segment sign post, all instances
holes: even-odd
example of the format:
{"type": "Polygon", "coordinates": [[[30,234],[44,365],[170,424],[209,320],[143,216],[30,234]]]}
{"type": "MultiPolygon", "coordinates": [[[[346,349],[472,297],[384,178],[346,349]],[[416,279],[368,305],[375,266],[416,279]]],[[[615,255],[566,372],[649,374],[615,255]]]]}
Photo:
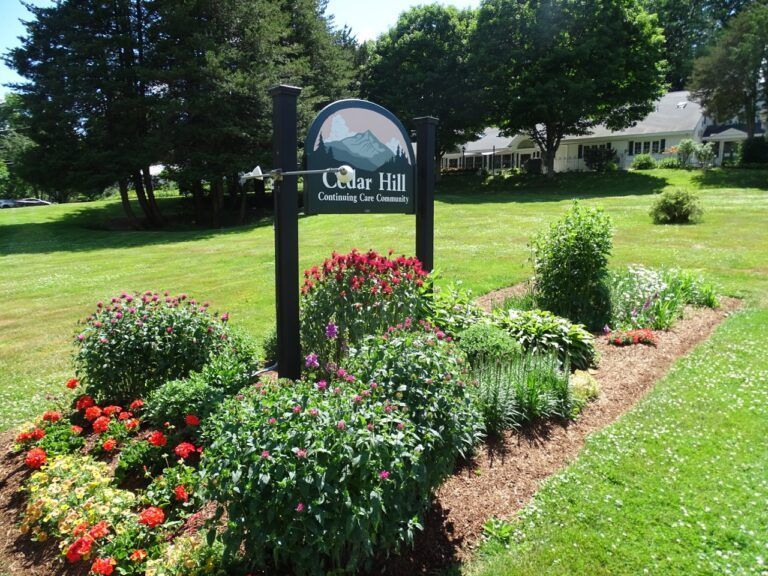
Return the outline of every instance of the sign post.
{"type": "MultiPolygon", "coordinates": [[[[298,221],[298,187],[296,178],[274,180],[274,210],[276,277],[276,309],[278,356],[278,373],[281,378],[299,379],[301,371],[299,300],[298,221]]],[[[297,99],[302,89],[290,86],[278,85],[269,90],[273,100],[273,160],[275,168],[285,172],[297,170],[297,99]]]]}
{"type": "Polygon", "coordinates": [[[416,227],[416,255],[426,270],[432,271],[434,267],[434,202],[436,147],[436,134],[438,119],[433,117],[421,117],[414,119],[416,126],[418,159],[417,160],[417,192],[416,227]]]}

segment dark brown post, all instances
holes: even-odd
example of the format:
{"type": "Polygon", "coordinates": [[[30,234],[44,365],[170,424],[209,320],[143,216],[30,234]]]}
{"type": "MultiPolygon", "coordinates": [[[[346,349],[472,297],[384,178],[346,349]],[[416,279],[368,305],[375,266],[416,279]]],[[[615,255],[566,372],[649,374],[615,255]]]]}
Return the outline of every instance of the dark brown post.
{"type": "Polygon", "coordinates": [[[432,117],[415,118],[417,140],[416,213],[416,255],[426,270],[432,271],[434,267],[434,199],[435,177],[436,133],[439,119],[432,117]]]}
{"type": "MultiPolygon", "coordinates": [[[[301,374],[300,328],[299,319],[299,268],[298,245],[298,199],[297,178],[291,177],[274,182],[274,208],[276,280],[276,309],[278,356],[278,375],[283,378],[298,379],[301,374]]],[[[297,169],[297,99],[302,89],[296,87],[280,85],[271,88],[269,92],[273,100],[273,164],[275,168],[284,171],[293,171],[297,169]]]]}

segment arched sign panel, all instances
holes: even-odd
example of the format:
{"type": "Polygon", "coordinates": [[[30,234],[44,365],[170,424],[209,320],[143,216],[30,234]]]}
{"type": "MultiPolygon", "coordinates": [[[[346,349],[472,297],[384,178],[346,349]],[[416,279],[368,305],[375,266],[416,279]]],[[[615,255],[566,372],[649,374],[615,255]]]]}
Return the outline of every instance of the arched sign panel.
{"type": "Polygon", "coordinates": [[[350,99],[336,102],[323,109],[311,125],[305,142],[306,170],[321,170],[348,165],[355,169],[355,176],[349,182],[341,183],[335,173],[313,174],[304,177],[305,208],[306,214],[334,213],[398,213],[413,214],[416,208],[415,197],[415,156],[408,135],[400,121],[385,108],[364,100],[350,99]]]}

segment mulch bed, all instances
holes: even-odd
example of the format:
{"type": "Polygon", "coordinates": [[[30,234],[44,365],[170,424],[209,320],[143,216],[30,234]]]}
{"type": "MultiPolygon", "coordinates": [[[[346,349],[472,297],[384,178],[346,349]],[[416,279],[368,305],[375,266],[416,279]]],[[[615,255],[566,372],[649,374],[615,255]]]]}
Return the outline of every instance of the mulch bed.
{"type": "MultiPolygon", "coordinates": [[[[738,299],[723,299],[719,310],[691,309],[671,331],[659,333],[658,347],[641,346],[616,347],[608,344],[604,335],[596,339],[601,358],[598,368],[591,372],[601,385],[601,397],[586,407],[577,420],[569,423],[552,423],[519,433],[511,432],[495,443],[482,446],[472,461],[465,464],[440,488],[426,518],[424,531],[418,536],[413,552],[378,562],[378,574],[429,574],[466,560],[479,541],[484,523],[491,517],[510,519],[529,501],[543,480],[567,465],[580,451],[587,435],[610,424],[639,401],[668,370],[675,360],[706,339],[723,320],[741,305],[738,299]]],[[[19,533],[18,524],[24,501],[19,489],[29,474],[21,456],[9,453],[16,433],[10,430],[0,436],[0,573],[10,576],[84,576],[89,568],[83,562],[74,567],[63,564],[56,542],[35,543],[19,533]]],[[[488,307],[512,295],[520,295],[525,289],[513,287],[484,296],[481,303],[488,307]]]]}

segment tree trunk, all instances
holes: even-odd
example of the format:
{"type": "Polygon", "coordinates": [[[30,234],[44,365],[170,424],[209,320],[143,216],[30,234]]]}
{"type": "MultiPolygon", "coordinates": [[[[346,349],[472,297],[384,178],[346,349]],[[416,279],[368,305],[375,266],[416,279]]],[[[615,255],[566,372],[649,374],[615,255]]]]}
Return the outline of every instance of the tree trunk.
{"type": "Polygon", "coordinates": [[[555,174],[554,167],[555,160],[556,150],[547,149],[542,151],[542,160],[544,165],[545,173],[547,178],[554,178],[555,174]]]}
{"type": "Polygon", "coordinates": [[[222,224],[221,216],[223,200],[224,190],[223,178],[218,177],[211,180],[211,189],[210,193],[211,197],[211,205],[212,227],[215,228],[220,228],[222,224]]]}
{"type": "Polygon", "coordinates": [[[119,188],[122,206],[131,227],[135,229],[140,229],[141,225],[134,212],[130,203],[128,181],[122,178],[119,182],[119,188]]]}
{"type": "Polygon", "coordinates": [[[155,219],[159,225],[164,225],[164,219],[156,200],[154,193],[154,189],[149,167],[145,167],[142,171],[142,175],[147,196],[149,206],[153,213],[155,219]]]}
{"type": "Polygon", "coordinates": [[[241,191],[240,198],[238,213],[237,221],[239,225],[245,224],[247,213],[247,186],[245,185],[239,186],[241,191]]]}
{"type": "Polygon", "coordinates": [[[261,214],[266,204],[266,189],[265,180],[253,180],[255,191],[255,198],[254,202],[256,207],[257,214],[261,214]]]}
{"type": "Polygon", "coordinates": [[[141,208],[150,227],[155,228],[159,226],[155,218],[154,212],[151,210],[146,196],[142,177],[140,172],[135,172],[132,176],[133,182],[137,196],[138,201],[141,208]]]}
{"type": "Polygon", "coordinates": [[[204,204],[204,192],[202,182],[199,180],[195,180],[192,184],[191,188],[195,213],[196,223],[198,225],[203,225],[206,219],[204,204]]]}

